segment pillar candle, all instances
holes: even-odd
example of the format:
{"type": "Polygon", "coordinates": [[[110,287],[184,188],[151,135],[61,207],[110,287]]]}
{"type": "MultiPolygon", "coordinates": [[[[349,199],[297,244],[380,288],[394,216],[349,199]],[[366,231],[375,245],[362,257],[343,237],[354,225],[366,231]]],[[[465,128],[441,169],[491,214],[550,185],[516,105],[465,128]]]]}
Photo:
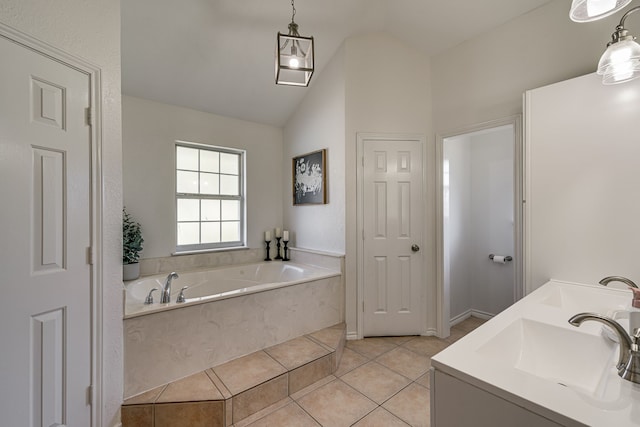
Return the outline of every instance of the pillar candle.
{"type": "Polygon", "coordinates": [[[283,235],[283,240],[285,241],[289,241],[289,232],[288,230],[284,230],[283,235]]]}
{"type": "Polygon", "coordinates": [[[265,241],[271,241],[271,235],[270,231],[265,231],[265,241]]]}
{"type": "Polygon", "coordinates": [[[275,230],[275,237],[277,238],[281,237],[281,230],[278,226],[275,230]]]}

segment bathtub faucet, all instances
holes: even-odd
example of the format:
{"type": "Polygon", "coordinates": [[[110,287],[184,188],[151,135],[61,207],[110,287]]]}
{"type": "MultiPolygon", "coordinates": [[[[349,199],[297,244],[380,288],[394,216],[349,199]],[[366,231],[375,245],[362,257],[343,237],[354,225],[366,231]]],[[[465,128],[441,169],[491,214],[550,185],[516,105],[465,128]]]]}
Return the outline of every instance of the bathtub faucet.
{"type": "Polygon", "coordinates": [[[177,279],[179,277],[177,273],[175,272],[171,272],[167,277],[165,283],[162,288],[161,294],[161,298],[160,303],[170,303],[171,285],[173,279],[177,279]]]}

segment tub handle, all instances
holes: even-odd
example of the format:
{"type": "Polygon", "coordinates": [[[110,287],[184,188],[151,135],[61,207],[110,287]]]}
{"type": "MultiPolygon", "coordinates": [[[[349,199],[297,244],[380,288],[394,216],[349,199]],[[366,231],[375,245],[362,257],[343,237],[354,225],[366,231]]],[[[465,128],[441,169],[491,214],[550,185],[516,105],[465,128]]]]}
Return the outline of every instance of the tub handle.
{"type": "Polygon", "coordinates": [[[183,303],[185,302],[184,291],[190,286],[185,286],[183,287],[182,287],[180,292],[176,300],[176,303],[183,303]]]}
{"type": "Polygon", "coordinates": [[[146,298],[144,302],[145,305],[148,305],[153,304],[154,300],[153,299],[153,295],[152,295],[154,291],[158,290],[158,288],[157,287],[153,287],[155,288],[151,289],[146,298]]]}

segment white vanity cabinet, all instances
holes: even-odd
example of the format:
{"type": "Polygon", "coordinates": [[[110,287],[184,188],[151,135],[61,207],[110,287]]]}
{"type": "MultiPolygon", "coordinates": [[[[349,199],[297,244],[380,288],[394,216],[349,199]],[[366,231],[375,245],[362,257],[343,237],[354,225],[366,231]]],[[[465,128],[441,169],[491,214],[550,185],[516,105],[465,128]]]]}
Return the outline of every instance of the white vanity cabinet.
{"type": "Polygon", "coordinates": [[[619,346],[604,333],[602,322],[584,321],[578,328],[567,321],[575,314],[587,312],[605,315],[613,311],[627,309],[631,299],[632,291],[552,280],[441,352],[431,358],[431,427],[571,426],[616,427],[640,426],[640,385],[619,378],[616,367],[619,346]]]}

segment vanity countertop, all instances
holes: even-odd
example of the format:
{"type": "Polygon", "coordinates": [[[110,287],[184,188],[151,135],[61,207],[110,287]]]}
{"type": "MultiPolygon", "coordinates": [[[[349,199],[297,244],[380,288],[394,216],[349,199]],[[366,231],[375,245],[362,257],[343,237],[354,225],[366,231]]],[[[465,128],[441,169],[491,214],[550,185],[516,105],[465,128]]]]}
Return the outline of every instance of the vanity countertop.
{"type": "Polygon", "coordinates": [[[619,378],[615,366],[618,356],[618,345],[604,335],[602,323],[587,320],[579,327],[569,325],[568,319],[579,312],[593,312],[610,316],[613,311],[628,308],[631,297],[631,291],[552,280],[432,358],[432,367],[512,403],[562,425],[573,426],[640,426],[640,385],[619,378]]]}

